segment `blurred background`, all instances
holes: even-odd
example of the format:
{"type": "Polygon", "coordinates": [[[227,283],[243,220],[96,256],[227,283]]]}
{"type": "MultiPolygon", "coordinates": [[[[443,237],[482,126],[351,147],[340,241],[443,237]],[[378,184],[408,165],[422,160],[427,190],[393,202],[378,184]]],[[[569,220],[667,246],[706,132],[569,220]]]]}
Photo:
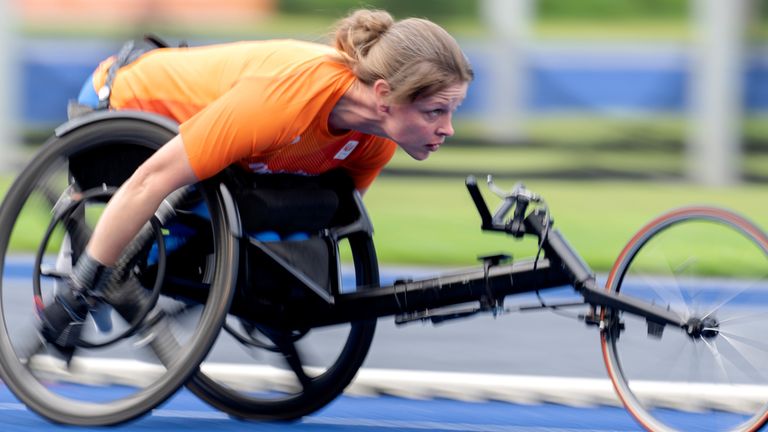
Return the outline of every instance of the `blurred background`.
{"type": "MultiPolygon", "coordinates": [[[[547,198],[558,226],[599,272],[608,269],[626,240],[648,219],[669,208],[698,202],[735,208],[768,229],[768,0],[444,0],[439,2],[328,0],[4,0],[0,6],[0,169],[0,191],[5,191],[14,176],[57,126],[66,120],[66,105],[98,62],[115,52],[126,39],[152,32],[174,43],[185,41],[192,45],[248,39],[287,37],[323,41],[335,20],[358,6],[386,8],[398,19],[410,16],[426,17],[443,26],[457,38],[476,69],[476,79],[456,118],[456,136],[427,162],[418,163],[399,153],[365,198],[375,224],[379,256],[383,263],[453,266],[473,263],[477,255],[508,247],[508,240],[480,234],[478,217],[462,184],[467,174],[492,174],[504,189],[521,180],[547,198]]],[[[513,245],[525,254],[532,245],[513,245]]]]}

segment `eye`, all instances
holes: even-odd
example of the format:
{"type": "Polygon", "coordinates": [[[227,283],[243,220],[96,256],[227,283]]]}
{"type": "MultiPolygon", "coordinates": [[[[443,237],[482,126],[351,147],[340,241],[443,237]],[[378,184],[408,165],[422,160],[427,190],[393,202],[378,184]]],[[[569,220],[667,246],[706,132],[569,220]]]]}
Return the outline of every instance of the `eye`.
{"type": "Polygon", "coordinates": [[[426,112],[426,116],[431,119],[436,119],[445,114],[445,110],[441,108],[436,109],[430,110],[426,112]]]}

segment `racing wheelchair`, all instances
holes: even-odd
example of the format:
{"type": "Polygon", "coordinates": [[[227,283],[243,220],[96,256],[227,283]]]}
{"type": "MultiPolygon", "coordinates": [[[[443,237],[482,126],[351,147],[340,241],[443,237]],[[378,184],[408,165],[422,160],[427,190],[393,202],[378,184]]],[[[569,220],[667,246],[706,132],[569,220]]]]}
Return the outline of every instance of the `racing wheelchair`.
{"type": "Polygon", "coordinates": [[[63,124],[13,183],[0,209],[0,273],[0,373],[11,391],[32,410],[53,422],[77,425],[113,425],[134,419],[157,407],[183,385],[208,403],[236,418],[255,420],[291,420],[310,414],[336,398],[353,379],[370,349],[378,317],[394,316],[398,323],[417,321],[440,322],[486,312],[494,315],[510,311],[503,301],[509,296],[571,285],[581,301],[551,304],[541,299],[536,309],[585,308],[579,319],[598,330],[607,372],[623,405],[648,430],[756,430],[768,421],[768,345],[761,340],[768,331],[768,319],[759,305],[768,291],[768,238],[757,226],[729,211],[707,207],[681,208],[660,216],[641,229],[624,248],[602,288],[594,274],[556,228],[542,197],[519,185],[509,193],[488,185],[503,201],[492,214],[474,176],[465,183],[479,213],[483,230],[536,239],[538,254],[530,259],[514,260],[504,254],[485,256],[479,269],[420,280],[402,280],[380,287],[372,224],[349,179],[337,172],[315,177],[246,174],[233,169],[171,195],[123,253],[109,286],[99,297],[91,318],[108,316],[109,326],[87,326],[75,351],[63,354],[44,343],[38,335],[35,310],[45,307],[83,249],[106,201],[143,160],[177,133],[177,124],[164,118],[139,112],[96,112],[63,124]],[[215,347],[230,344],[245,350],[247,367],[227,364],[229,375],[215,370],[215,347]],[[15,248],[34,250],[31,270],[16,263],[15,248]],[[305,343],[321,351],[318,355],[306,356],[305,343]],[[120,390],[102,391],[106,380],[120,390]]]}

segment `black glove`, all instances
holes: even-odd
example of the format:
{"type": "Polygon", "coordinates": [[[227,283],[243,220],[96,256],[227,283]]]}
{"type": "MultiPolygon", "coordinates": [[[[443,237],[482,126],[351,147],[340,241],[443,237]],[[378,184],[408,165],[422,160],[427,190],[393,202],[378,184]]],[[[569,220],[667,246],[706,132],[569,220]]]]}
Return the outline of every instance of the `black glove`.
{"type": "Polygon", "coordinates": [[[39,311],[41,322],[41,334],[50,343],[61,349],[73,349],[80,339],[83,323],[91,306],[89,299],[94,293],[103,289],[110,280],[112,269],[103,265],[91,257],[87,253],[83,253],[73,269],[71,278],[67,280],[66,286],[59,290],[55,297],[53,302],[39,311]]]}

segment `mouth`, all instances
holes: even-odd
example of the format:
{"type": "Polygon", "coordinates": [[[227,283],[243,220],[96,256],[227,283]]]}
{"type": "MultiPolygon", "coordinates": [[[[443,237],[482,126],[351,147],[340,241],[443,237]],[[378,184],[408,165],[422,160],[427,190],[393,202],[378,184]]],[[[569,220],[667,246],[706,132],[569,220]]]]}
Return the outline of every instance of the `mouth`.
{"type": "Polygon", "coordinates": [[[426,147],[430,152],[434,152],[438,150],[441,144],[439,143],[430,143],[432,144],[427,144],[426,147]]]}

